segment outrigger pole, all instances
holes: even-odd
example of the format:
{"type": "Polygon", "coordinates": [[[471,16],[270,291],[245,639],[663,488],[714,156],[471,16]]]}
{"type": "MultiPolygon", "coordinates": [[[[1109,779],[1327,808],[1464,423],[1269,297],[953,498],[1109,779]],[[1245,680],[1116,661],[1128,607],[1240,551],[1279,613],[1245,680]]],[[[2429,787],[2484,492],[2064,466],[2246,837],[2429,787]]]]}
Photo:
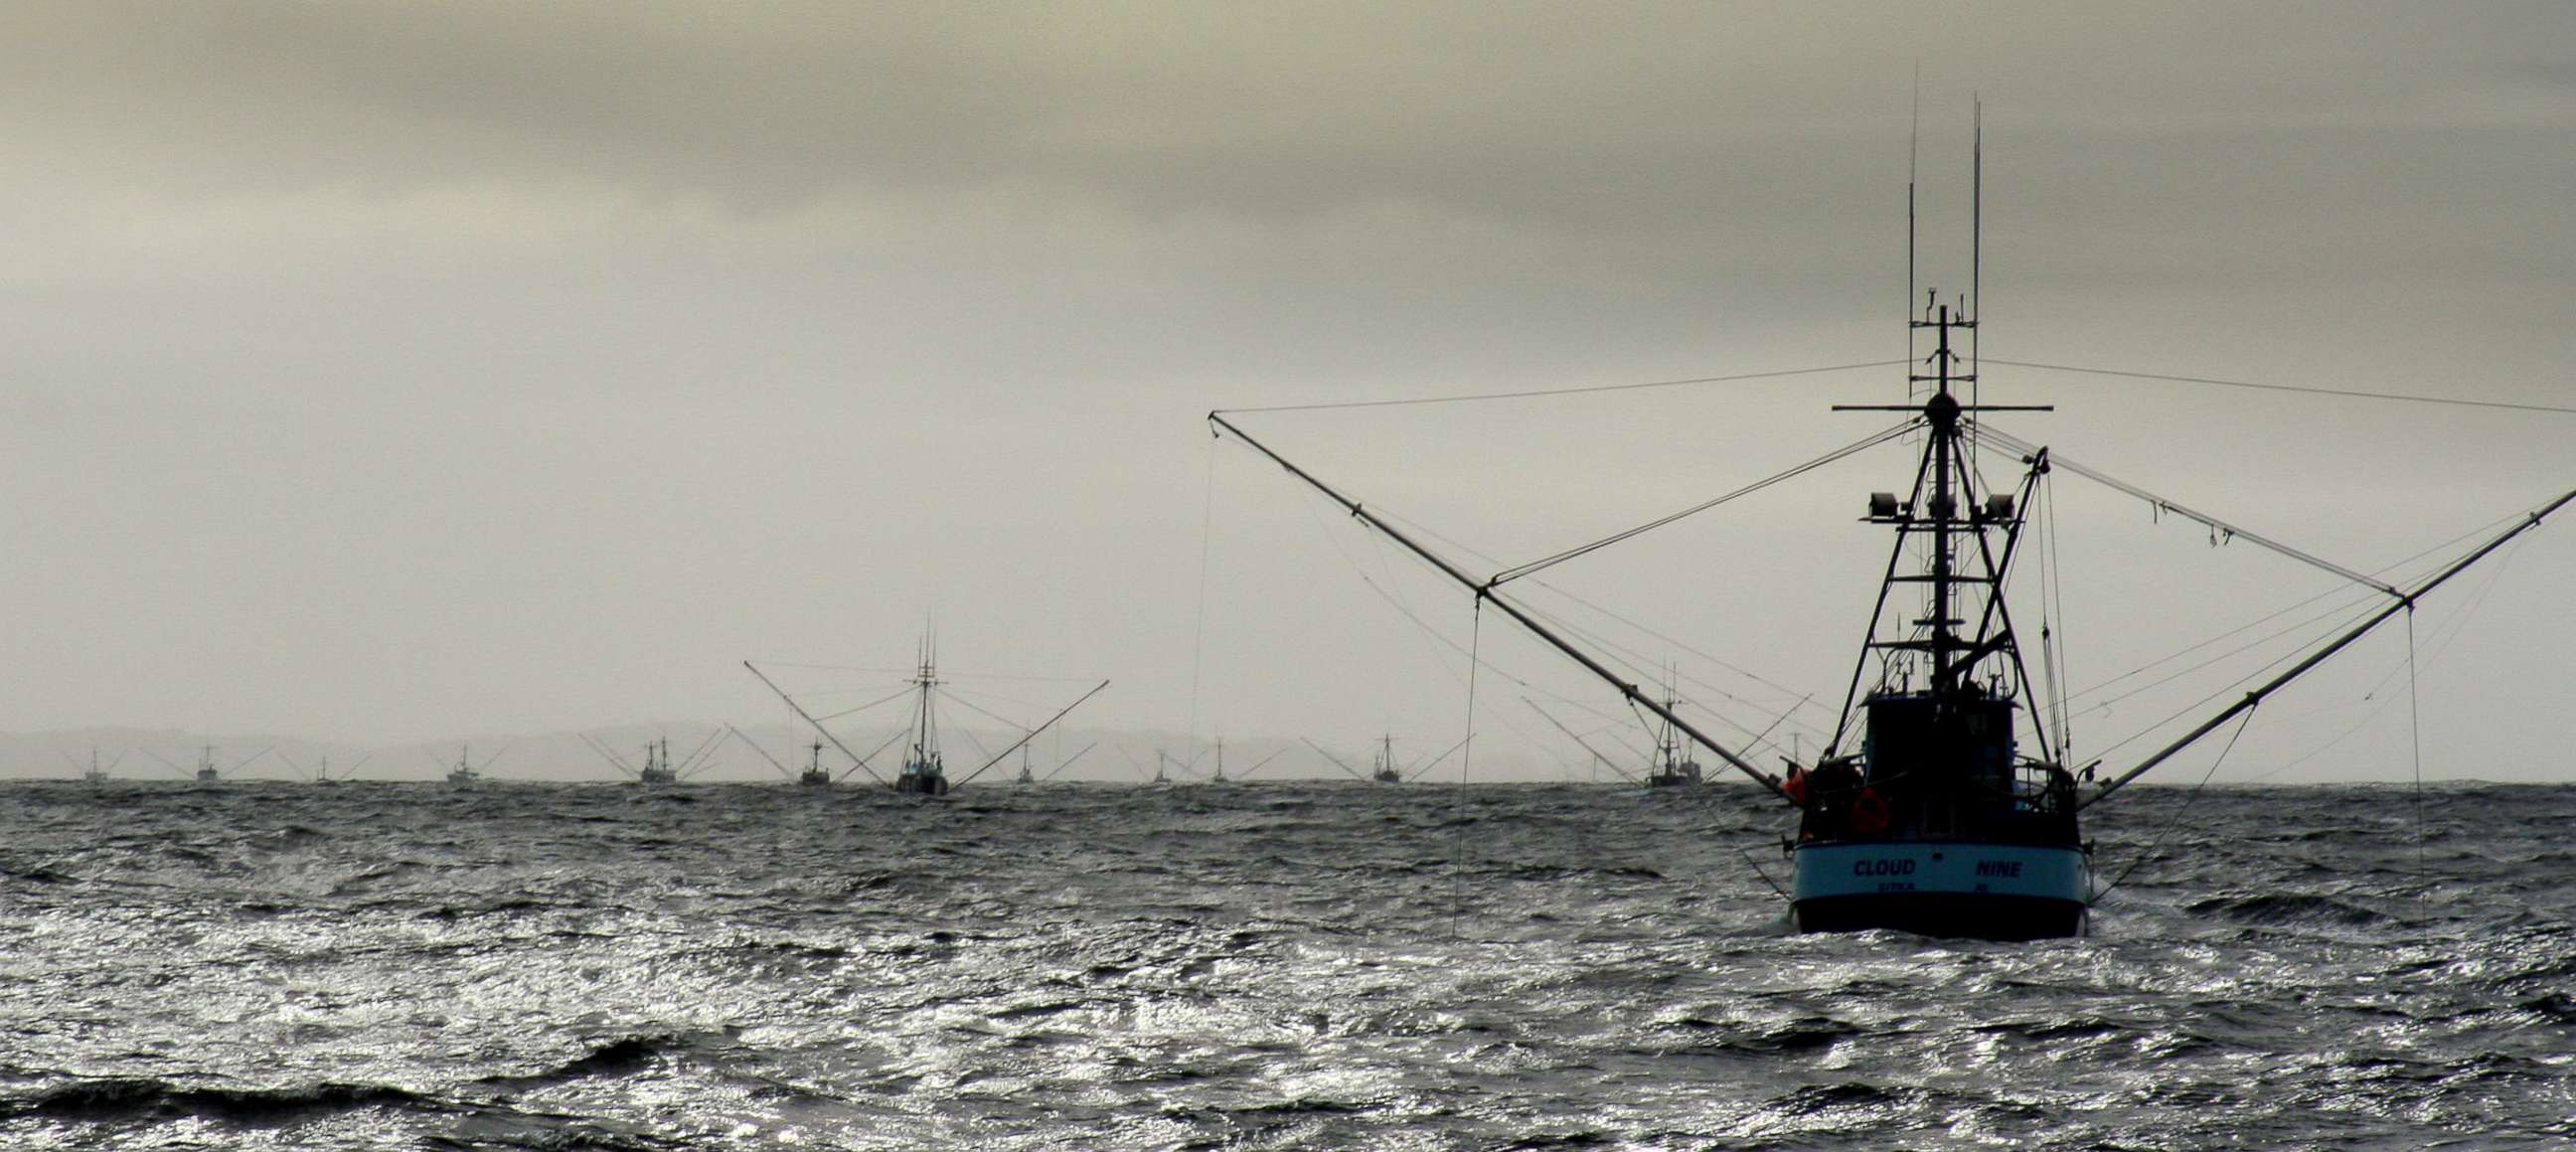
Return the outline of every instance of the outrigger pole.
{"type": "Polygon", "coordinates": [[[747,659],[742,664],[784,701],[787,706],[837,748],[852,759],[857,767],[865,771],[880,784],[891,784],[885,778],[875,772],[867,763],[865,759],[852,752],[838,737],[816,720],[800,705],[747,659]]]}
{"type": "Polygon", "coordinates": [[[2237,716],[2256,707],[2269,694],[2291,682],[2402,611],[2411,611],[2418,599],[2526,531],[2539,525],[2543,519],[2576,498],[2576,490],[2557,498],[2409,592],[2393,592],[2397,601],[2261,686],[2134,767],[2104,784],[2095,794],[2077,803],[2078,812],[2100,801],[2237,716]]]}
{"type": "Polygon", "coordinates": [[[1524,695],[1523,701],[1552,725],[1574,741],[1590,755],[1596,763],[1608,768],[1624,781],[1633,784],[1643,783],[1639,778],[1630,774],[1592,747],[1590,743],[1528,697],[1524,695]]]}
{"type": "Polygon", "coordinates": [[[1794,806],[1804,807],[1784,790],[1779,778],[1758,768],[1732,750],[1714,741],[1681,717],[1543,625],[1501,595],[1488,583],[1481,583],[1454,564],[1414,541],[1409,536],[1289,461],[1224,418],[1223,412],[1210,412],[1209,423],[1233,435],[1349,512],[1352,516],[1392,540],[1472,592],[1479,601],[1492,604],[1525,629],[1619,691],[1629,704],[1653,712],[1740,772],[1758,782],[1794,806]]]}
{"type": "Polygon", "coordinates": [[[1040,725],[1028,731],[1017,741],[990,759],[982,766],[958,780],[950,787],[962,787],[1014,752],[1025,746],[1038,735],[1053,725],[1081,704],[1110,685],[1110,680],[1104,680],[1040,725]]]}

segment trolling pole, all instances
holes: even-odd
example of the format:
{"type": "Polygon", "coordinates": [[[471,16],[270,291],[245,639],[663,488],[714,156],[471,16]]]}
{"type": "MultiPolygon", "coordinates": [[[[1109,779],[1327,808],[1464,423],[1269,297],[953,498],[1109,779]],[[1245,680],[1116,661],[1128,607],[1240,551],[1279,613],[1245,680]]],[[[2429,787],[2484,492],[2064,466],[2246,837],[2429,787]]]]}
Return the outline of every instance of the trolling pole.
{"type": "Polygon", "coordinates": [[[863,758],[851,752],[845,744],[819,722],[748,660],[743,665],[774,692],[790,709],[854,761],[857,767],[865,771],[880,784],[890,783],[874,771],[863,758]]]}
{"type": "Polygon", "coordinates": [[[2398,613],[2412,610],[2416,600],[2526,531],[2539,525],[2546,517],[2576,498],[2576,490],[2557,498],[2420,585],[2412,593],[2401,593],[2397,601],[2260,687],[2248,692],[2243,698],[2133,768],[2104,784],[2096,794],[2079,802],[2078,811],[2100,801],[2238,715],[2254,708],[2269,694],[2302,675],[2398,613]]]}
{"type": "Polygon", "coordinates": [[[1624,781],[1633,784],[1642,782],[1595,749],[1587,741],[1525,695],[1523,701],[1553,726],[1570,738],[1591,755],[1596,763],[1609,768],[1624,781]]]}
{"type": "Polygon", "coordinates": [[[1211,412],[1207,418],[1214,425],[1227,431],[1345,509],[1355,518],[1391,539],[1471,591],[1479,600],[1491,603],[1531,633],[1618,690],[1632,706],[1643,707],[1675,726],[1740,772],[1757,781],[1793,805],[1802,806],[1783,789],[1779,778],[1758,768],[1733,751],[1721,745],[1678,716],[1670,708],[1646,696],[1643,692],[1500,596],[1489,584],[1484,584],[1289,461],[1225,419],[1222,412],[1211,412]]]}
{"type": "Polygon", "coordinates": [[[576,733],[594,752],[630,778],[639,777],[639,772],[630,766],[617,754],[596,738],[586,732],[576,733]]]}
{"type": "Polygon", "coordinates": [[[1457,751],[1466,745],[1468,737],[1461,740],[1427,761],[1417,761],[1418,772],[1412,766],[1398,772],[1405,782],[1410,783],[1425,775],[1445,761],[1447,756],[1457,751]]]}
{"type": "Polygon", "coordinates": [[[1355,779],[1366,781],[1369,777],[1353,768],[1339,757],[1315,743],[1310,738],[1300,737],[1306,744],[1320,755],[1355,779]]]}
{"type": "Polygon", "coordinates": [[[1109,686],[1110,681],[1105,679],[1040,725],[1028,731],[1018,740],[971,773],[957,781],[952,787],[963,786],[982,774],[1013,752],[1018,750],[1090,698],[1109,686]]]}
{"type": "Polygon", "coordinates": [[[1045,776],[1040,778],[1039,783],[1051,780],[1086,754],[1098,746],[1098,740],[1086,745],[1072,756],[1066,758],[1045,776]]]}
{"type": "MultiPolygon", "coordinates": [[[[896,730],[868,753],[869,758],[881,753],[899,741],[911,735],[911,729],[907,727],[896,730]]],[[[837,774],[832,780],[836,784],[844,780],[864,766],[864,762],[854,762],[853,766],[837,774]]],[[[819,762],[819,752],[816,758],[819,762]]]]}
{"type": "Polygon", "coordinates": [[[724,730],[742,743],[748,745],[784,777],[792,781],[797,778],[797,774],[789,769],[749,737],[728,723],[724,730]]]}
{"type": "Polygon", "coordinates": [[[1238,781],[1244,780],[1259,770],[1287,753],[1290,749],[1282,748],[1257,762],[1251,768],[1245,769],[1232,779],[1238,781]]]}

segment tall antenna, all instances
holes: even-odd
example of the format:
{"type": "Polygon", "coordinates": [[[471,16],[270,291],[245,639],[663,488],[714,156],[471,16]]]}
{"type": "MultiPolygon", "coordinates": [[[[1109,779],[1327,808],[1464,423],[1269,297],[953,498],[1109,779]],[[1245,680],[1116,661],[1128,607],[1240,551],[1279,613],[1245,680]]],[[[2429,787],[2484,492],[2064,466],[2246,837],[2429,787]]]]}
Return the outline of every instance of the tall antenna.
{"type": "MultiPolygon", "coordinates": [[[[1981,296],[1982,142],[1982,109],[1981,96],[1972,95],[1972,261],[1971,284],[1968,306],[1969,321],[1981,321],[1981,296]]],[[[1977,395],[1978,360],[1977,353],[1980,325],[1969,330],[1969,356],[1972,405],[1977,395]]]]}
{"type": "MultiPolygon", "coordinates": [[[[1920,95],[1920,59],[1915,62],[1910,130],[1907,203],[1907,281],[1905,301],[1906,317],[1909,322],[1913,319],[1912,293],[1917,279],[1916,185],[1919,147],[1920,95]]],[[[1910,322],[1908,328],[1908,360],[1912,360],[1913,330],[1910,322]]]]}

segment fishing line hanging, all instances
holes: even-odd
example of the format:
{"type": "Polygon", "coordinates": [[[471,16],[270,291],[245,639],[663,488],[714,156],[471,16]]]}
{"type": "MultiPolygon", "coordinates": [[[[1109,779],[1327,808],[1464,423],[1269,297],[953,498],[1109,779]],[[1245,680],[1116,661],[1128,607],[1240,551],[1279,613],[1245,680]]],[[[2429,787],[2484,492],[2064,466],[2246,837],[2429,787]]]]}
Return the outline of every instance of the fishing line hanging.
{"type": "Polygon", "coordinates": [[[2096,905],[2142,866],[2154,858],[2166,842],[2180,826],[2184,817],[2223,765],[2252,719],[2253,709],[2249,707],[2203,778],[2186,797],[2155,841],[2108,884],[2094,891],[2086,900],[2087,907],[2096,905]]]}

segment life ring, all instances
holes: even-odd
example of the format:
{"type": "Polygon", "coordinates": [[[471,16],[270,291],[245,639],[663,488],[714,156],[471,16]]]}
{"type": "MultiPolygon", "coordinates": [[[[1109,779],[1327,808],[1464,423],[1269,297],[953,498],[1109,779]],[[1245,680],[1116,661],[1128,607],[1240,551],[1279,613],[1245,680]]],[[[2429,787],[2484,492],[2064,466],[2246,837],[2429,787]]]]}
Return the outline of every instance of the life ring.
{"type": "Polygon", "coordinates": [[[1849,816],[1849,825],[1854,834],[1866,836],[1878,835],[1887,831],[1891,822],[1891,813],[1885,800],[1873,788],[1864,787],[1853,800],[1849,816]]]}

